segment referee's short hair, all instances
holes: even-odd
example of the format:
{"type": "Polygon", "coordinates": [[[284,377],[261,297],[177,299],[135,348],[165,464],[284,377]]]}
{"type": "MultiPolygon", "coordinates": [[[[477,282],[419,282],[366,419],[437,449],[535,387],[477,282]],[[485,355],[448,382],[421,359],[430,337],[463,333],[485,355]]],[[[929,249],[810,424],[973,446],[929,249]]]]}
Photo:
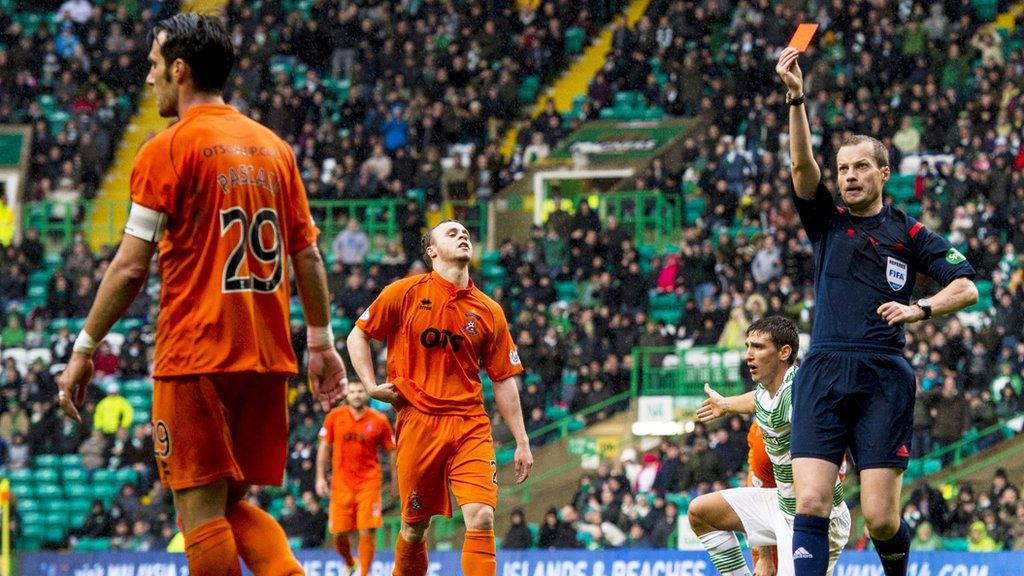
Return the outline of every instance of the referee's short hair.
{"type": "Polygon", "coordinates": [[[746,332],[748,336],[752,333],[756,332],[768,335],[774,346],[779,349],[788,345],[792,351],[787,361],[791,365],[795,363],[799,349],[799,336],[796,324],[791,320],[781,316],[775,315],[761,318],[751,323],[746,332]]]}
{"type": "Polygon", "coordinates": [[[859,134],[846,136],[842,141],[840,147],[855,146],[866,142],[871,144],[873,149],[873,155],[878,168],[890,167],[888,150],[884,144],[876,138],[867,135],[859,134]]]}

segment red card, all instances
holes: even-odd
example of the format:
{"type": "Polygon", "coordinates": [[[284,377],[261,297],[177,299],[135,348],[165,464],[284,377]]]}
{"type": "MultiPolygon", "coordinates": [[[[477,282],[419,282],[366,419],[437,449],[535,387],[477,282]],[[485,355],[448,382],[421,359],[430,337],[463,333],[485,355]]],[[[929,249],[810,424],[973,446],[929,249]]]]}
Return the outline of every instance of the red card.
{"type": "Polygon", "coordinates": [[[787,46],[794,48],[800,52],[804,52],[809,45],[819,27],[818,23],[801,23],[787,46]]]}

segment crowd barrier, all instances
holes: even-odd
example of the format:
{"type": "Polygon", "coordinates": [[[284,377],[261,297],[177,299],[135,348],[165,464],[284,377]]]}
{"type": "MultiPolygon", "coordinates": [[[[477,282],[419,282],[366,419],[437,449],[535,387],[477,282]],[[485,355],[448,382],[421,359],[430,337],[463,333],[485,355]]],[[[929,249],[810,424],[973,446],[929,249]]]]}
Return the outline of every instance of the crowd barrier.
{"type": "MultiPolygon", "coordinates": [[[[497,576],[718,576],[705,553],[697,551],[632,549],[627,550],[573,551],[564,550],[542,551],[499,551],[497,576]]],[[[188,576],[187,564],[183,554],[154,553],[48,553],[22,555],[18,573],[23,576],[188,576]]],[[[948,552],[919,552],[912,554],[908,576],[1019,576],[1024,573],[1024,552],[982,553],[948,552]]],[[[875,552],[846,552],[841,556],[834,576],[884,576],[875,552]]],[[[308,576],[339,576],[344,573],[344,565],[333,551],[304,551],[297,554],[308,576]]],[[[456,576],[462,574],[459,552],[431,552],[428,576],[456,576]]],[[[376,557],[370,576],[391,576],[393,564],[393,553],[380,552],[376,557]]]]}

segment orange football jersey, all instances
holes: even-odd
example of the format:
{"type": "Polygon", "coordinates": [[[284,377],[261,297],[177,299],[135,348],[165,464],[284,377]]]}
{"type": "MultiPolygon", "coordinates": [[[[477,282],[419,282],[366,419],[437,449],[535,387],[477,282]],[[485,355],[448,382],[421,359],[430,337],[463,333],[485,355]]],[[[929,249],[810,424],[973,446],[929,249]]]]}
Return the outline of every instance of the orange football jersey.
{"type": "Polygon", "coordinates": [[[749,450],[748,455],[749,485],[753,487],[772,488],[776,486],[772,464],[767,454],[760,426],[755,422],[751,422],[747,438],[749,450]]]}
{"type": "Polygon", "coordinates": [[[147,142],[138,153],[131,177],[132,202],[163,214],[167,222],[158,247],[162,286],[157,327],[154,377],[166,377],[233,372],[296,373],[296,359],[290,343],[288,257],[315,243],[318,234],[291,148],[272,132],[228,105],[203,105],[192,108],[174,125],[147,142]]]}
{"type": "Polygon", "coordinates": [[[354,492],[375,487],[378,491],[382,482],[382,472],[378,448],[390,451],[395,449],[394,433],[385,415],[368,407],[361,416],[357,418],[350,406],[342,406],[332,410],[327,416],[319,434],[322,441],[332,444],[332,467],[333,473],[332,490],[336,493],[341,491],[354,492]]]}
{"type": "Polygon", "coordinates": [[[484,367],[492,381],[502,381],[523,371],[504,313],[500,306],[472,284],[466,289],[458,289],[435,272],[403,278],[387,286],[358,320],[356,325],[373,339],[386,341],[388,349],[387,360],[388,381],[394,383],[402,399],[424,413],[485,417],[480,369],[484,367]]]}

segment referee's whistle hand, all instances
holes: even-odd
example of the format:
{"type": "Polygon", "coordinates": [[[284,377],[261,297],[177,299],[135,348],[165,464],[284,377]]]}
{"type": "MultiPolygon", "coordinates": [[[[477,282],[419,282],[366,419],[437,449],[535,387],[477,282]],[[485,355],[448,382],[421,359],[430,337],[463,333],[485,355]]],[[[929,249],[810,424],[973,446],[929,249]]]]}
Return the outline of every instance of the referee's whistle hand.
{"type": "Polygon", "coordinates": [[[889,326],[901,324],[907,324],[919,321],[924,318],[924,311],[915,305],[905,305],[892,301],[880,305],[876,311],[889,326]]]}

